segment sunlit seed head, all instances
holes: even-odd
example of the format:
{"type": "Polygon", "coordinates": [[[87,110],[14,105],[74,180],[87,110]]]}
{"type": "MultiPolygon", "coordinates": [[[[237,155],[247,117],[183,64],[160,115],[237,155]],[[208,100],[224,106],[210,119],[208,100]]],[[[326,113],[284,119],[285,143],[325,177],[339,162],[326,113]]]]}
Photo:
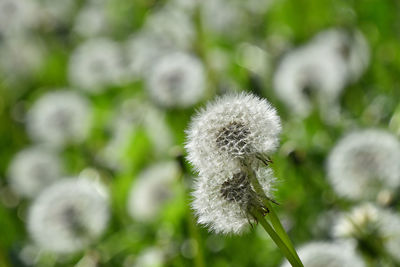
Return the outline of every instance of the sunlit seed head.
{"type": "Polygon", "coordinates": [[[279,135],[281,130],[280,119],[275,109],[265,100],[249,94],[240,94],[236,95],[228,95],[221,97],[215,101],[210,103],[193,118],[187,133],[187,137],[186,148],[188,152],[188,159],[198,171],[216,168],[226,168],[231,164],[236,164],[235,159],[255,158],[258,155],[267,155],[275,150],[279,142],[279,135]]]}
{"type": "MultiPolygon", "coordinates": [[[[378,246],[382,246],[392,257],[398,261],[400,261],[400,256],[398,252],[400,251],[400,216],[392,211],[388,209],[381,208],[371,203],[364,203],[355,207],[349,212],[344,213],[338,217],[334,224],[333,231],[333,235],[337,238],[348,239],[353,241],[357,241],[361,250],[365,247],[365,240],[375,243],[378,246]]],[[[370,253],[379,253],[379,251],[367,251],[370,253]]]]}
{"type": "Polygon", "coordinates": [[[330,153],[327,163],[327,169],[328,177],[336,192],[341,196],[352,199],[357,200],[363,199],[372,200],[376,199],[380,191],[384,190],[388,190],[392,191],[400,185],[400,166],[398,163],[400,160],[400,143],[395,136],[382,130],[371,129],[351,133],[340,140],[330,153]]]}
{"type": "MultiPolygon", "coordinates": [[[[217,233],[232,234],[238,234],[243,233],[254,220],[250,212],[254,209],[258,209],[261,211],[267,211],[262,203],[262,197],[257,194],[251,185],[247,174],[240,169],[240,165],[235,169],[215,170],[197,178],[193,186],[194,190],[192,194],[193,196],[192,207],[197,217],[200,224],[207,226],[210,230],[217,233]]],[[[263,168],[262,173],[257,173],[257,176],[266,196],[271,197],[273,190],[272,185],[275,180],[270,169],[263,168]]]]}
{"type": "Polygon", "coordinates": [[[15,155],[10,163],[8,170],[8,175],[10,184],[13,190],[20,195],[26,197],[34,197],[42,190],[60,178],[62,170],[62,165],[57,153],[47,148],[38,146],[36,147],[32,147],[26,148],[15,155]]]}
{"type": "Polygon", "coordinates": [[[204,97],[205,91],[205,74],[203,65],[195,56],[181,52],[176,52],[161,57],[154,65],[152,70],[149,74],[147,81],[147,88],[151,96],[159,105],[167,107],[175,107],[182,108],[189,107],[199,102],[204,97]]]}
{"type": "MultiPolygon", "coordinates": [[[[318,241],[320,242],[315,241],[306,244],[297,249],[298,254],[304,265],[308,267],[321,267],[325,266],[330,267],[363,267],[367,266],[362,257],[358,255],[355,248],[351,243],[341,242],[331,242],[333,243],[318,241]]],[[[281,267],[287,267],[291,266],[288,261],[281,265],[281,267]]]]}
{"type": "Polygon", "coordinates": [[[29,210],[28,219],[28,230],[32,238],[42,249],[62,254],[76,252],[86,247],[100,236],[106,228],[109,216],[109,209],[108,196],[104,187],[96,182],[86,179],[79,179],[71,178],[62,180],[45,189],[41,193],[35,200],[29,210]]]}
{"type": "Polygon", "coordinates": [[[91,105],[85,97],[71,90],[56,90],[45,94],[36,101],[28,112],[27,117],[27,126],[29,134],[33,140],[56,146],[63,145],[67,143],[75,143],[83,141],[88,135],[91,123],[91,105]]]}
{"type": "Polygon", "coordinates": [[[140,174],[134,182],[130,191],[128,202],[127,204],[128,212],[133,219],[144,222],[155,220],[159,215],[164,205],[173,197],[174,193],[173,185],[178,177],[180,171],[177,162],[169,161],[155,164],[147,168],[140,174]]]}
{"type": "Polygon", "coordinates": [[[104,38],[95,38],[87,41],[80,45],[76,49],[71,55],[69,62],[68,71],[69,80],[73,86],[91,93],[101,93],[109,87],[121,83],[124,78],[125,72],[123,61],[122,53],[120,45],[112,40],[104,38]]]}

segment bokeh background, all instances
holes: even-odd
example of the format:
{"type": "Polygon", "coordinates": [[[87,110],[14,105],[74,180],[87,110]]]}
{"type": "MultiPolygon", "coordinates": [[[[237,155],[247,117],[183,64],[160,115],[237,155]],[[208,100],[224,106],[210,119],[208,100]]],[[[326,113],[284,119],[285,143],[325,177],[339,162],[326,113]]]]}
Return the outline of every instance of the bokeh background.
{"type": "MultiPolygon", "coordinates": [[[[400,125],[400,1],[246,0],[177,0],[163,1],[133,0],[0,0],[0,266],[279,266],[284,261],[281,253],[261,227],[257,226],[240,236],[217,235],[198,225],[190,209],[190,188],[194,173],[184,157],[185,131],[192,115],[208,101],[219,95],[244,91],[267,98],[277,109],[283,124],[280,149],[272,156],[272,167],[277,178],[275,198],[281,205],[275,207],[296,247],[318,240],[330,242],[337,238],[333,229],[337,217],[366,202],[393,215],[393,230],[382,237],[376,226],[351,239],[368,266],[399,266],[399,259],[390,255],[385,246],[386,239],[391,239],[400,252],[399,190],[400,174],[394,166],[400,165],[400,151],[396,154],[400,125]],[[369,173],[353,173],[373,165],[376,170],[393,168],[391,184],[387,184],[378,171],[374,175],[377,191],[367,196],[350,197],[334,188],[327,169],[329,155],[339,140],[351,132],[378,128],[396,140],[388,157],[380,138],[372,140],[383,148],[360,160],[351,175],[342,178],[346,180],[361,179],[369,173]],[[72,195],[81,189],[61,190],[55,186],[67,178],[79,187],[84,179],[93,197],[72,195]],[[46,218],[36,228],[33,213],[41,209],[46,218]],[[53,250],[62,242],[70,242],[66,249],[53,250]],[[54,199],[41,196],[52,189],[54,199]],[[90,241],[72,245],[83,236],[90,241]],[[54,233],[43,240],[47,229],[53,229],[54,233]],[[90,231],[92,226],[98,230],[85,235],[78,231],[90,231]],[[68,215],[56,213],[65,209],[68,215]],[[71,212],[76,206],[80,213],[71,212]]],[[[361,212],[361,222],[379,220],[361,212]]],[[[362,187],[364,183],[355,181],[348,186],[362,187]]]]}

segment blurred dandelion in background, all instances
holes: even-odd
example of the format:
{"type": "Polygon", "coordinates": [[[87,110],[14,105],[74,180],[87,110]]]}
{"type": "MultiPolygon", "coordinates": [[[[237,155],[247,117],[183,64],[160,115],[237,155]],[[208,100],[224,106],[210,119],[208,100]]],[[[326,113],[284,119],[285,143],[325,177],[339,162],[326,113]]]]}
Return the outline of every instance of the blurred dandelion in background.
{"type": "Polygon", "coordinates": [[[86,179],[69,178],[61,180],[44,190],[33,203],[29,211],[28,222],[28,230],[33,240],[44,250],[59,253],[72,253],[81,250],[97,239],[104,231],[107,225],[110,214],[109,213],[108,193],[104,187],[96,181],[86,179]]]}
{"type": "Polygon", "coordinates": [[[367,129],[351,133],[342,138],[333,149],[330,154],[327,163],[327,169],[328,177],[338,195],[355,200],[377,200],[380,193],[389,192],[393,195],[400,184],[400,166],[398,163],[400,159],[400,143],[398,139],[390,133],[383,130],[373,129],[367,129]]]}
{"type": "MultiPolygon", "coordinates": [[[[320,267],[324,266],[335,267],[363,267],[367,266],[364,261],[362,257],[356,252],[355,247],[351,243],[339,242],[332,242],[314,241],[301,246],[298,250],[299,255],[303,262],[305,266],[310,267],[320,267]]],[[[291,265],[287,262],[282,265],[282,267],[288,267],[291,265]]]]}
{"type": "Polygon", "coordinates": [[[26,148],[16,154],[10,163],[8,173],[10,185],[15,192],[25,197],[35,197],[39,192],[59,179],[62,175],[63,165],[59,157],[56,152],[48,148],[41,146],[34,146],[32,147],[26,148]]]}
{"type": "Polygon", "coordinates": [[[70,142],[75,143],[82,142],[87,136],[90,130],[91,112],[91,106],[89,101],[82,95],[71,90],[62,89],[62,90],[51,91],[41,96],[33,105],[28,112],[27,117],[27,127],[29,134],[33,140],[47,144],[56,146],[60,146],[70,142]]]}
{"type": "Polygon", "coordinates": [[[170,161],[172,162],[161,162],[150,166],[142,172],[132,186],[130,191],[128,203],[127,205],[129,214],[133,219],[144,222],[156,219],[166,202],[174,197],[174,183],[177,181],[179,173],[179,167],[176,162],[170,161]]]}

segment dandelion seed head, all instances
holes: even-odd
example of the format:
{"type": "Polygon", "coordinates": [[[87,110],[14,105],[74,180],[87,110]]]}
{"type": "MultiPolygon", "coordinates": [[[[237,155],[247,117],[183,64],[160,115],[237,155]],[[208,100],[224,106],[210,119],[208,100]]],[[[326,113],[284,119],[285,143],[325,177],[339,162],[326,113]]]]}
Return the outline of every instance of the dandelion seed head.
{"type": "Polygon", "coordinates": [[[274,151],[279,143],[279,136],[281,129],[280,119],[275,109],[265,100],[249,94],[237,94],[224,96],[209,104],[194,117],[190,126],[187,132],[187,139],[186,148],[188,152],[188,159],[198,171],[217,168],[226,168],[232,164],[237,164],[234,160],[249,157],[254,157],[259,154],[266,155],[274,151]]]}
{"type": "MultiPolygon", "coordinates": [[[[194,184],[193,198],[192,207],[196,214],[199,223],[208,227],[213,231],[217,233],[231,234],[239,234],[248,229],[249,223],[255,221],[248,212],[253,208],[263,208],[261,197],[257,195],[250,183],[249,178],[246,173],[241,170],[239,166],[236,168],[228,168],[221,171],[216,170],[208,172],[208,174],[197,178],[194,184]]],[[[265,194],[270,197],[273,191],[272,186],[275,180],[270,169],[264,168],[261,179],[259,181],[264,190],[265,194]]]]}
{"type": "Polygon", "coordinates": [[[26,148],[16,154],[13,158],[9,166],[8,173],[9,181],[12,188],[15,192],[22,196],[31,198],[37,195],[42,190],[60,178],[62,171],[62,164],[57,154],[50,149],[39,146],[34,146],[32,147],[26,148]]]}
{"type": "MultiPolygon", "coordinates": [[[[329,242],[314,241],[306,244],[301,247],[297,250],[299,256],[305,266],[310,267],[365,267],[366,265],[361,257],[357,253],[354,246],[350,243],[340,242],[329,243],[329,242]]],[[[291,266],[289,262],[285,262],[281,267],[287,267],[291,266]]]]}
{"type": "Polygon", "coordinates": [[[154,64],[153,69],[149,76],[147,83],[147,87],[150,95],[156,102],[162,106],[169,107],[180,107],[182,108],[192,106],[201,100],[205,93],[205,77],[204,68],[201,62],[193,56],[180,52],[176,52],[163,56],[160,60],[154,64]]]}
{"type": "Polygon", "coordinates": [[[36,25],[39,18],[38,6],[35,3],[35,1],[25,0],[0,0],[0,34],[7,36],[11,36],[15,37],[17,35],[23,34],[36,25]]]}
{"type": "Polygon", "coordinates": [[[179,167],[177,163],[172,161],[168,161],[155,164],[144,170],[138,177],[131,188],[127,205],[128,212],[133,219],[143,222],[153,221],[159,215],[164,204],[174,195],[173,184],[176,180],[179,174],[179,167]]]}
{"type": "Polygon", "coordinates": [[[72,54],[70,58],[68,69],[68,73],[71,84],[78,88],[94,94],[103,92],[105,90],[109,87],[120,83],[124,77],[125,73],[121,48],[119,44],[109,39],[99,37],[91,39],[78,46],[72,54]]]}
{"type": "Polygon", "coordinates": [[[388,209],[381,208],[372,203],[363,203],[353,208],[350,212],[344,213],[340,216],[337,219],[334,223],[333,232],[334,237],[343,239],[362,242],[362,240],[366,237],[377,244],[381,244],[390,255],[398,261],[400,260],[400,256],[398,252],[400,251],[400,216],[388,209]]]}
{"type": "Polygon", "coordinates": [[[35,200],[30,208],[28,216],[28,230],[33,240],[43,249],[57,253],[71,253],[76,252],[86,247],[101,235],[106,228],[109,216],[109,209],[108,196],[104,187],[97,182],[87,179],[78,179],[71,178],[62,180],[43,190],[39,196],[35,200]]]}
{"type": "Polygon", "coordinates": [[[69,142],[75,143],[83,141],[87,136],[89,132],[91,119],[91,109],[90,104],[85,97],[73,91],[67,90],[56,90],[45,94],[37,100],[28,112],[27,117],[27,125],[28,131],[32,139],[51,145],[58,146],[63,145],[69,142]]]}
{"type": "Polygon", "coordinates": [[[356,200],[364,199],[365,200],[371,200],[376,198],[381,190],[393,190],[400,185],[400,166],[398,163],[400,160],[400,143],[395,136],[382,130],[372,129],[368,129],[362,131],[354,132],[341,139],[331,152],[327,162],[327,169],[328,177],[336,192],[341,196],[356,200]]]}

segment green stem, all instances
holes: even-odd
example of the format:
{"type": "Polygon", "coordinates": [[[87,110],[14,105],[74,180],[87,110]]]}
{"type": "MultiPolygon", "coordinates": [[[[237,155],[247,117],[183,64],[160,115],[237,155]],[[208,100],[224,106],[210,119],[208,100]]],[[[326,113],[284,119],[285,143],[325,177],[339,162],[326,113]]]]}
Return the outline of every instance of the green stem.
{"type": "Polygon", "coordinates": [[[293,267],[304,267],[301,261],[297,260],[297,259],[289,248],[288,248],[280,237],[274,230],[271,225],[267,222],[262,214],[256,209],[254,209],[251,213],[257,220],[262,226],[270,236],[272,239],[282,252],[293,267]]]}
{"type": "Polygon", "coordinates": [[[262,196],[263,200],[263,203],[269,211],[268,216],[274,229],[278,235],[282,238],[282,240],[294,256],[295,257],[297,261],[301,263],[301,261],[290,239],[282,225],[278,217],[274,211],[269,199],[268,198],[265,194],[265,193],[256,176],[253,169],[246,164],[247,172],[249,176],[250,181],[253,187],[258,195],[262,196]]]}

